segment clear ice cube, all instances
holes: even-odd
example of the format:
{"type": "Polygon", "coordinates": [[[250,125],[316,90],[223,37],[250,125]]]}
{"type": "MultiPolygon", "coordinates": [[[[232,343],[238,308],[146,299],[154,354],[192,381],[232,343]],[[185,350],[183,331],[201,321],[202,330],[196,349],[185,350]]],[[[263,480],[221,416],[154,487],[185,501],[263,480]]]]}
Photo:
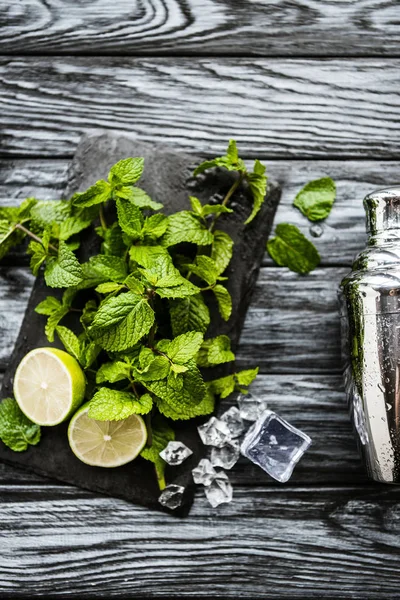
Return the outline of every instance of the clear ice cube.
{"type": "Polygon", "coordinates": [[[273,412],[267,410],[248,431],[241,445],[241,453],[279,482],[283,483],[288,481],[292,474],[294,467],[311,444],[311,438],[303,432],[293,426],[273,412]]]}
{"type": "Polygon", "coordinates": [[[209,445],[213,446],[222,447],[225,443],[231,439],[231,434],[227,424],[213,416],[207,422],[197,428],[202,441],[205,445],[209,445]]]}
{"type": "Polygon", "coordinates": [[[159,454],[161,458],[170,465],[174,466],[182,464],[189,456],[193,454],[192,450],[189,449],[186,445],[179,441],[170,441],[166,447],[159,454]]]}
{"type": "Polygon", "coordinates": [[[179,485],[173,484],[168,484],[161,493],[158,500],[160,504],[169,509],[174,510],[181,506],[185,489],[184,487],[179,485]]]}
{"type": "Polygon", "coordinates": [[[238,403],[240,411],[240,415],[242,419],[249,421],[256,421],[264,413],[267,408],[267,404],[266,400],[248,393],[249,394],[240,394],[238,398],[238,403]]]}
{"type": "Polygon", "coordinates": [[[232,498],[232,487],[230,483],[227,475],[223,472],[218,472],[216,478],[215,476],[210,485],[204,488],[207,499],[210,504],[214,508],[223,503],[227,503],[231,502],[232,498]]]}
{"type": "Polygon", "coordinates": [[[232,439],[238,437],[242,434],[245,429],[245,426],[241,417],[240,412],[238,408],[233,406],[225,412],[220,416],[220,420],[226,423],[230,431],[232,439]]]}
{"type": "Polygon", "coordinates": [[[239,441],[235,439],[228,442],[221,448],[213,447],[211,453],[211,465],[214,467],[221,467],[228,470],[232,468],[237,462],[239,458],[240,454],[240,448],[239,441]]]}
{"type": "Polygon", "coordinates": [[[210,485],[213,480],[217,475],[217,471],[213,467],[209,459],[203,458],[205,459],[201,459],[197,467],[192,470],[193,479],[196,484],[201,484],[206,486],[210,485]]]}

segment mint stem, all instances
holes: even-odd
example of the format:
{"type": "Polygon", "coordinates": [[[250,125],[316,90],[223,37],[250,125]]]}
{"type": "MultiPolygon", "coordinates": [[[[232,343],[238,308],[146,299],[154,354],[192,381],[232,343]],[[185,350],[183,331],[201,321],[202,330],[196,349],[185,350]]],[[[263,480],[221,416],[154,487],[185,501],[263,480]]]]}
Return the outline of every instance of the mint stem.
{"type": "Polygon", "coordinates": [[[158,483],[160,491],[164,490],[166,486],[166,482],[165,480],[164,473],[162,473],[158,470],[156,466],[155,467],[157,478],[158,483]]]}
{"type": "MultiPolygon", "coordinates": [[[[29,236],[34,240],[41,244],[44,248],[44,245],[42,239],[37,236],[30,231],[21,224],[20,223],[15,226],[16,229],[18,229],[22,230],[25,234],[29,236]]],[[[49,244],[49,248],[56,252],[58,252],[57,248],[51,244],[49,244]]]]}
{"type": "MultiPolygon", "coordinates": [[[[227,206],[232,196],[241,184],[245,176],[245,172],[241,171],[240,174],[239,178],[235,181],[229,190],[224,198],[224,199],[221,204],[223,206],[227,206]]],[[[209,227],[209,231],[212,232],[218,219],[220,215],[215,215],[209,227]]]]}
{"type": "Polygon", "coordinates": [[[104,208],[103,204],[100,205],[99,214],[100,222],[103,229],[107,229],[107,224],[105,218],[104,212],[104,208]]]}

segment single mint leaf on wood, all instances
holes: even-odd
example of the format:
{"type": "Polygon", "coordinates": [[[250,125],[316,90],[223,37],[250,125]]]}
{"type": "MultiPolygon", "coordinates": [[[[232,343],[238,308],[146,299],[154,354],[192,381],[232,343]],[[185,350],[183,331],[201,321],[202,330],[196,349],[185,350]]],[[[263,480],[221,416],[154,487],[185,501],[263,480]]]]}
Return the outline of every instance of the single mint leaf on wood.
{"type": "Polygon", "coordinates": [[[200,348],[203,341],[203,334],[196,331],[192,331],[181,335],[172,340],[167,351],[167,355],[174,363],[181,364],[186,364],[191,359],[195,357],[200,348]]]}
{"type": "Polygon", "coordinates": [[[112,361],[114,362],[105,363],[101,365],[97,372],[96,377],[96,383],[100,384],[105,382],[114,383],[126,379],[130,379],[130,373],[131,369],[129,365],[125,362],[119,361],[112,361]]]}
{"type": "Polygon", "coordinates": [[[213,291],[215,295],[217,300],[220,313],[222,317],[226,321],[228,321],[231,315],[232,311],[232,300],[228,290],[222,285],[219,284],[214,286],[213,291]]]}
{"type": "Polygon", "coordinates": [[[111,168],[109,174],[108,178],[113,187],[120,185],[125,186],[132,185],[138,181],[143,173],[144,165],[144,158],[137,157],[135,158],[130,158],[122,159],[111,168]]]}
{"type": "Polygon", "coordinates": [[[196,168],[194,172],[194,177],[208,169],[215,167],[222,167],[232,171],[246,171],[245,165],[242,159],[239,158],[238,153],[236,142],[235,140],[230,140],[229,143],[226,155],[210,160],[205,161],[196,168]]]}
{"type": "Polygon", "coordinates": [[[314,245],[307,239],[295,225],[282,223],[276,226],[275,237],[269,240],[267,246],[267,250],[274,261],[280,266],[285,266],[296,273],[306,274],[316,268],[320,261],[320,257],[318,252],[314,245]]]}
{"type": "Polygon", "coordinates": [[[172,329],[174,336],[178,336],[189,331],[195,330],[204,334],[208,328],[210,321],[210,312],[201,294],[197,294],[184,298],[171,299],[169,304],[172,329]]]}
{"type": "Polygon", "coordinates": [[[89,207],[93,206],[97,204],[104,203],[111,197],[111,186],[107,182],[103,180],[99,180],[92,186],[87,190],[83,192],[75,193],[71,200],[73,205],[77,207],[89,207]]]}
{"type": "Polygon", "coordinates": [[[127,266],[125,261],[121,258],[114,256],[96,255],[89,258],[89,268],[93,278],[103,278],[105,282],[112,281],[118,283],[123,283],[123,282],[127,276],[127,266]]]}
{"type": "Polygon", "coordinates": [[[239,385],[244,386],[249,386],[256,378],[258,374],[259,369],[258,367],[254,369],[244,370],[239,372],[235,374],[235,376],[239,385]]]}
{"type": "Polygon", "coordinates": [[[122,391],[114,390],[103,386],[93,397],[89,404],[88,416],[96,420],[103,421],[117,421],[125,419],[134,414],[146,414],[151,411],[153,403],[151,396],[146,393],[138,399],[133,393],[122,391]]]}
{"type": "Polygon", "coordinates": [[[211,257],[215,263],[218,275],[222,274],[228,266],[231,260],[233,252],[233,247],[234,243],[231,237],[226,233],[220,230],[216,230],[214,233],[214,238],[212,246],[211,257]]]}
{"type": "Polygon", "coordinates": [[[105,349],[111,351],[120,351],[131,347],[137,343],[144,335],[148,334],[154,322],[154,312],[148,302],[140,296],[132,292],[127,292],[115,297],[111,297],[104,301],[97,312],[89,329],[89,333],[94,340],[105,349]]]}
{"type": "Polygon", "coordinates": [[[308,182],[296,196],[293,205],[299,209],[310,221],[318,221],[324,219],[329,215],[336,197],[336,186],[334,181],[329,176],[308,182]]]}
{"type": "Polygon", "coordinates": [[[253,206],[251,214],[245,222],[245,224],[249,224],[255,217],[259,211],[264,201],[267,187],[267,178],[265,174],[265,166],[258,160],[256,159],[253,172],[246,175],[249,187],[253,197],[253,206]]]}
{"type": "Polygon", "coordinates": [[[134,240],[138,239],[140,237],[143,224],[143,216],[141,210],[131,202],[122,198],[118,198],[116,202],[118,218],[118,222],[123,232],[125,232],[128,236],[134,240]]]}
{"type": "Polygon", "coordinates": [[[46,283],[49,287],[58,288],[69,287],[78,285],[82,280],[83,275],[82,268],[73,252],[68,247],[65,242],[61,241],[59,245],[58,258],[54,257],[48,258],[45,270],[45,279],[46,283]]]}
{"type": "Polygon", "coordinates": [[[35,445],[39,443],[41,434],[40,426],[33,423],[23,414],[15,400],[11,398],[6,398],[0,404],[0,438],[4,444],[14,451],[19,452],[25,451],[29,445],[35,445]]]}
{"type": "Polygon", "coordinates": [[[154,210],[159,210],[163,208],[163,204],[153,201],[150,197],[145,191],[140,188],[136,187],[128,187],[122,187],[116,190],[116,195],[121,198],[128,200],[136,206],[143,209],[146,208],[154,210]]]}
{"type": "Polygon", "coordinates": [[[71,330],[66,327],[62,326],[57,326],[56,329],[58,335],[67,352],[73,356],[80,362],[81,356],[81,346],[80,342],[78,338],[71,330]]]}
{"type": "Polygon", "coordinates": [[[166,232],[160,241],[163,246],[166,247],[172,246],[184,242],[188,242],[203,246],[212,244],[213,236],[211,232],[209,232],[204,223],[192,213],[188,211],[181,211],[168,216],[168,226],[166,232]]]}
{"type": "Polygon", "coordinates": [[[159,481],[163,481],[164,485],[164,475],[166,464],[164,460],[160,457],[160,453],[165,449],[169,442],[175,440],[175,433],[164,418],[160,415],[156,415],[152,420],[151,426],[152,430],[151,435],[151,440],[148,439],[148,443],[151,441],[151,446],[146,446],[142,451],[140,455],[143,458],[154,463],[159,481]]]}

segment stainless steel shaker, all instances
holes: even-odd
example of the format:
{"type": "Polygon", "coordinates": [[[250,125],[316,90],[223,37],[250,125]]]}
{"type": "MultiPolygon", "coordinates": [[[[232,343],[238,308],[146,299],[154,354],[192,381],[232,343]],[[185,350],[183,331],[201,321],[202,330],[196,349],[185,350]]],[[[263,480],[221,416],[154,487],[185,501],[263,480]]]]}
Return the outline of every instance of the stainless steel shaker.
{"type": "Polygon", "coordinates": [[[341,320],[345,387],[351,416],[368,473],[376,481],[388,483],[400,483],[400,186],[376,191],[366,197],[364,203],[367,217],[368,245],[356,258],[351,271],[341,282],[339,293],[341,320]]]}

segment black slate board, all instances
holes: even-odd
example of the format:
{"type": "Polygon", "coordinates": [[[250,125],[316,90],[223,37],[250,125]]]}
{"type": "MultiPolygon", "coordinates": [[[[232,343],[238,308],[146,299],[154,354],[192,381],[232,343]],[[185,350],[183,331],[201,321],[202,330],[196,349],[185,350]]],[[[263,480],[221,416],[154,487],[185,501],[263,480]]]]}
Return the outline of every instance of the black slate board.
{"type": "MultiPolygon", "coordinates": [[[[193,180],[193,166],[201,161],[164,145],[148,145],[130,138],[108,133],[100,134],[96,133],[84,137],[78,147],[70,168],[66,197],[77,191],[84,190],[97,180],[106,176],[110,167],[120,159],[130,156],[145,156],[145,170],[140,184],[154,200],[164,203],[164,212],[169,213],[189,207],[188,196],[195,195],[203,201],[219,201],[232,184],[234,175],[225,171],[216,171],[193,180]]],[[[67,423],[51,428],[42,428],[42,439],[39,445],[19,454],[0,444],[0,460],[86,489],[111,495],[148,507],[163,510],[158,501],[159,492],[151,464],[140,458],[127,465],[110,470],[86,465],[77,459],[70,450],[66,435],[67,423]]],[[[213,323],[207,335],[227,334],[231,337],[233,349],[237,346],[280,195],[280,188],[270,183],[266,200],[257,218],[246,228],[243,224],[251,209],[251,198],[244,192],[237,192],[230,203],[236,212],[220,218],[218,227],[230,234],[235,243],[233,257],[227,273],[229,277],[228,287],[233,299],[232,318],[226,323],[219,317],[217,307],[210,304],[213,323]]],[[[25,316],[8,369],[5,373],[1,397],[12,395],[13,375],[22,357],[33,348],[49,345],[44,333],[44,318],[34,312],[35,306],[50,293],[40,276],[35,283],[25,316]]],[[[187,422],[177,426],[177,437],[193,449],[193,455],[179,467],[167,468],[166,478],[168,483],[177,483],[186,486],[185,505],[176,513],[182,516],[188,513],[193,497],[192,470],[205,451],[199,439],[196,428],[199,422],[187,422]]],[[[82,245],[80,260],[85,260],[95,251],[98,241],[94,234],[89,234],[82,245]]],[[[221,371],[212,376],[222,376],[221,371]]]]}

